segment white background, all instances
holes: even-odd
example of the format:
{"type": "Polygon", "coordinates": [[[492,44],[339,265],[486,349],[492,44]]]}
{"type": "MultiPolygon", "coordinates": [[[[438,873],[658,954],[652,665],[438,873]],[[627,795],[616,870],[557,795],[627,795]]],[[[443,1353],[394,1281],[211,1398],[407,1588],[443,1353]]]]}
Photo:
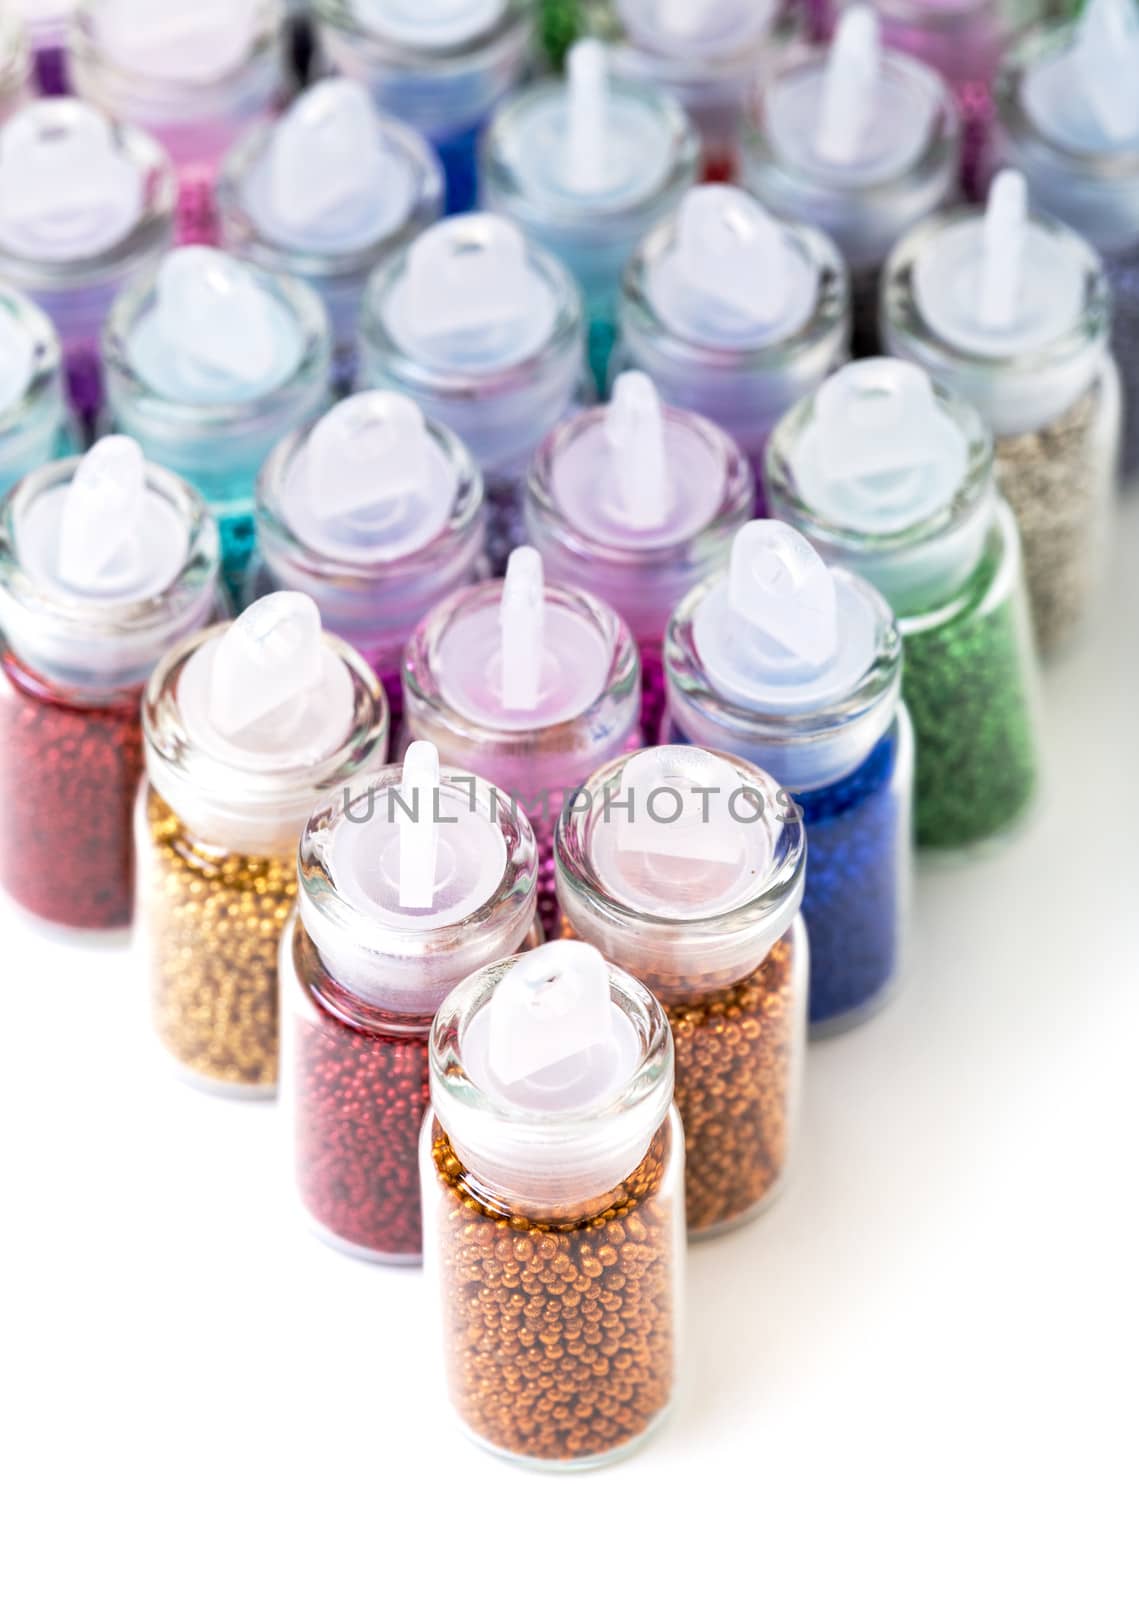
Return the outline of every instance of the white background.
{"type": "Polygon", "coordinates": [[[0,1585],[9,1600],[393,1595],[530,1596],[698,1593],[787,1596],[1133,1596],[1139,1414],[1135,1150],[1139,1135],[1137,874],[1139,821],[1139,526],[1127,529],[1099,630],[1046,680],[1051,788],[1032,828],[995,859],[922,874],[908,981],[892,1007],[857,1033],[813,1050],[795,1180],[778,1206],[751,1228],[692,1251],[685,1384],[673,1421],[643,1452],[617,1468],[573,1479],[532,1474],[487,1458],[440,1422],[418,1272],[371,1270],[308,1236],[290,1201],[280,1110],[215,1100],[169,1080],[148,1052],[143,1003],[126,953],[72,949],[43,940],[0,908],[2,1319],[0,1585]]]}

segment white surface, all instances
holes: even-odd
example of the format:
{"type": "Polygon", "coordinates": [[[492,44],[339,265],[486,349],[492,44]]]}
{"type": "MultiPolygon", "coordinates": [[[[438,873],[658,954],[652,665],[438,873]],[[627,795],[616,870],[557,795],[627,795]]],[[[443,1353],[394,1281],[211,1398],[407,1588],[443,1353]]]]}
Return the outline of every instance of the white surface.
{"type": "Polygon", "coordinates": [[[366,1267],[318,1244],[296,1220],[281,1167],[282,1116],[272,1108],[217,1101],[169,1080],[147,1050],[127,956],[62,949],[31,936],[0,910],[5,1019],[0,1137],[5,1364],[0,1448],[6,1469],[0,1587],[15,1600],[321,1596],[616,1596],[623,1593],[800,1596],[1121,1596],[1135,1593],[1136,1304],[1137,872],[1139,526],[1129,528],[1100,633],[1047,681],[1054,788],[1034,827],[995,860],[922,876],[911,972],[894,1005],[862,1030],[813,1051],[795,1182],[767,1218],[691,1252],[686,1384],[672,1423],[644,1452],[609,1472],[558,1480],[505,1466],[437,1425],[420,1274],[366,1267]]]}

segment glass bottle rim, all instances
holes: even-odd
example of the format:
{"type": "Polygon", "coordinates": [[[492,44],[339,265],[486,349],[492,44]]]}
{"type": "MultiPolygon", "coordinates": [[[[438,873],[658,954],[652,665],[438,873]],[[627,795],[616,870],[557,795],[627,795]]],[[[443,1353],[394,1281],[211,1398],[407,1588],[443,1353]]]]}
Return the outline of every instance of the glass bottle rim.
{"type": "Polygon", "coordinates": [[[204,101],[207,113],[211,96],[223,97],[241,89],[246,73],[279,50],[283,36],[285,12],[282,0],[259,0],[258,14],[245,53],[225,73],[203,85],[195,85],[176,78],[160,78],[151,72],[125,66],[103,50],[100,39],[98,19],[99,0],[79,0],[69,26],[68,42],[70,54],[81,77],[85,68],[96,69],[112,93],[107,97],[117,104],[133,95],[141,83],[147,100],[168,106],[187,100],[204,101]]]}
{"type": "Polygon", "coordinates": [[[316,27],[334,31],[350,41],[365,64],[440,74],[477,72],[493,66],[499,58],[522,50],[529,41],[532,25],[528,0],[507,0],[501,15],[479,34],[471,38],[435,48],[385,37],[358,14],[354,0],[311,0],[316,27]]]}
{"type": "MultiPolygon", "coordinates": [[[[62,350],[58,334],[52,322],[30,298],[0,281],[0,315],[6,314],[25,328],[34,343],[32,368],[26,388],[0,414],[0,443],[6,441],[23,427],[27,414],[55,391],[59,391],[62,368],[62,350]]],[[[62,416],[63,404],[61,395],[59,404],[62,416]]]]}
{"type": "Polygon", "coordinates": [[[1003,132],[1017,145],[1032,143],[1041,149],[1075,181],[1091,177],[1103,182],[1125,183],[1139,180],[1139,144],[1127,148],[1099,151],[1082,150],[1057,139],[1032,118],[1022,92],[1029,71],[1060,52],[1077,34],[1078,20],[1043,23],[1021,35],[1003,58],[994,84],[993,97],[997,118],[1003,132]]]}

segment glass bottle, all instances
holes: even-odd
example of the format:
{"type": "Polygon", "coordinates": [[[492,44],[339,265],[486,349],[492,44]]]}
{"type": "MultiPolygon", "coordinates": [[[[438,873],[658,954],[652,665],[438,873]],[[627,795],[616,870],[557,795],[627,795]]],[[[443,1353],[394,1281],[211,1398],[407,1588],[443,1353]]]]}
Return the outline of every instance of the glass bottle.
{"type": "Polygon", "coordinates": [[[365,82],[380,110],[416,128],[435,147],[445,171],[448,213],[470,211],[476,203],[478,141],[485,125],[500,102],[518,84],[529,66],[533,36],[533,11],[529,0],[452,0],[444,7],[426,7],[421,0],[315,0],[313,7],[323,54],[336,71],[365,82]]]}
{"type": "Polygon", "coordinates": [[[644,370],[669,404],[704,415],[733,437],[752,463],[758,483],[766,437],[783,411],[846,359],[849,346],[849,289],[846,268],[833,243],[814,228],[776,223],[747,193],[726,186],[703,185],[690,192],[676,214],[644,239],[625,274],[619,311],[618,370],[644,370]]]}
{"type": "Polygon", "coordinates": [[[685,1131],[687,1220],[690,1237],[711,1234],[745,1222],[769,1205],[781,1189],[793,1151],[806,1037],[809,966],[807,935],[800,914],[806,862],[805,832],[796,806],[769,776],[748,763],[685,746],[664,746],[613,760],[597,771],[559,823],[556,839],[557,885],[567,930],[643,981],[665,1008],[672,1027],[676,1052],[676,1101],[685,1131]]]}
{"type": "Polygon", "coordinates": [[[429,419],[448,427],[462,439],[483,471],[488,501],[488,549],[494,573],[502,575],[511,549],[522,540],[524,486],[530,458],[549,430],[571,410],[584,380],[583,314],[580,293],[563,265],[505,219],[479,214],[443,221],[425,232],[405,251],[376,271],[367,290],[361,325],[360,388],[395,388],[415,400],[429,419]]]}
{"type": "Polygon", "coordinates": [[[451,1409],[465,1434],[494,1453],[538,1469],[579,1469],[611,1463],[638,1447],[668,1415],[676,1379],[684,1256],[684,1142],[673,1099],[673,1048],[667,1018],[648,990],[585,945],[561,941],[477,972],[451,992],[436,1016],[430,1039],[430,1105],[421,1145],[425,1265],[438,1319],[442,1368],[451,1409]]]}
{"type": "Polygon", "coordinates": [[[50,463],[29,474],[4,502],[0,518],[0,886],[27,914],[60,927],[94,934],[127,928],[133,911],[131,815],[142,769],[139,705],[145,680],[159,657],[211,620],[217,605],[218,547],[216,527],[198,496],[172,475],[145,462],[133,441],[108,437],[87,455],[50,463]]]}
{"type": "Polygon", "coordinates": [[[139,440],[148,456],[179,472],[203,494],[219,522],[225,578],[236,589],[253,549],[255,485],[260,468],[279,439],[324,411],[330,390],[330,333],[323,307],[311,290],[293,279],[259,271],[200,245],[171,252],[156,271],[116,300],[103,339],[109,410],[115,427],[139,440]]]}
{"type": "Polygon", "coordinates": [[[1008,169],[994,182],[986,211],[951,212],[918,228],[899,244],[888,265],[883,302],[883,335],[890,353],[913,361],[976,405],[996,437],[996,466],[1002,492],[1011,506],[1020,529],[1037,643],[1043,654],[1053,654],[1076,637],[1093,600],[1115,511],[1115,482],[1120,432],[1120,381],[1110,353],[1110,293],[1100,260],[1091,246],[1065,226],[1041,214],[1027,216],[1024,178],[1008,169]]]}
{"type": "Polygon", "coordinates": [[[28,473],[52,459],[73,453],[79,444],[70,419],[63,391],[61,348],[53,326],[33,302],[0,284],[0,495],[5,494],[28,473]]]}
{"type": "Polygon", "coordinates": [[[616,330],[616,308],[622,272],[643,235],[672,211],[697,178],[698,150],[695,132],[677,101],[652,86],[609,79],[604,45],[588,39],[575,46],[568,60],[568,80],[544,79],[505,102],[491,122],[480,150],[481,198],[486,210],[510,217],[531,238],[562,260],[584,292],[591,370],[599,392],[604,393],[616,330]]]}
{"type": "Polygon", "coordinates": [[[642,729],[646,744],[657,742],[664,704],[663,641],[670,614],[687,591],[728,560],[732,535],[749,519],[755,498],[755,482],[747,459],[727,434],[693,413],[662,406],[651,379],[631,371],[619,377],[611,404],[583,412],[561,424],[546,438],[533,460],[527,487],[526,522],[529,540],[542,556],[547,577],[559,584],[581,583],[623,617],[637,643],[642,663],[642,729]]]}
{"type": "Polygon", "coordinates": [[[350,389],[355,375],[358,322],[366,281],[373,269],[440,217],[444,187],[441,168],[431,148],[413,129],[379,116],[364,88],[346,79],[320,82],[303,94],[277,123],[258,125],[228,156],[219,176],[217,200],[221,244],[230,252],[268,270],[301,278],[322,297],[333,330],[335,381],[342,390],[350,389]]]}
{"type": "Polygon", "coordinates": [[[1101,254],[1112,300],[1113,345],[1124,389],[1123,471],[1129,479],[1139,473],[1139,103],[1134,92],[1139,67],[1139,34],[1130,0],[1090,0],[1079,20],[1043,26],[1028,33],[1006,57],[996,88],[995,158],[1024,172],[1033,202],[1086,238],[1101,254]]]}
{"type": "Polygon", "coordinates": [[[991,435],[971,405],[932,385],[920,368],[885,358],[852,364],[786,417],[773,436],[767,456],[767,492],[774,513],[803,532],[827,562],[851,569],[883,592],[898,620],[904,647],[903,696],[913,723],[916,745],[915,829],[919,846],[948,852],[976,848],[1003,836],[1023,820],[1038,791],[1040,768],[1037,685],[1016,520],[996,485],[991,435]]]}
{"type": "Polygon", "coordinates": [[[197,1086],[234,1096],[265,1097],[275,1093],[278,1077],[278,960],[283,931],[295,904],[297,846],[307,818],[321,800],[385,763],[389,720],[381,686],[364,662],[346,645],[321,631],[319,612],[309,597],[285,593],[259,600],[236,621],[200,633],[167,654],[151,677],[142,705],[146,776],[135,813],[140,943],[157,1046],[179,1075],[197,1086]]]}
{"type": "Polygon", "coordinates": [[[883,38],[889,48],[922,61],[948,82],[956,98],[962,122],[962,179],[967,195],[975,199],[979,193],[993,117],[992,86],[1002,51],[1015,25],[1007,0],[871,0],[880,18],[883,38]]]}
{"type": "Polygon", "coordinates": [[[71,34],[71,74],[76,94],[111,115],[144,128],[165,147],[179,175],[178,234],[179,243],[214,243],[216,235],[213,189],[217,170],[227,151],[252,124],[268,116],[284,96],[286,85],[284,12],[281,0],[127,0],[80,0],[71,34]]]}
{"type": "Polygon", "coordinates": [[[640,677],[637,651],[626,625],[607,605],[579,589],[545,584],[541,559],[535,549],[516,550],[505,580],[475,585],[440,603],[417,627],[406,649],[403,672],[405,721],[408,737],[433,741],[447,767],[475,772],[496,785],[506,803],[520,804],[535,828],[540,854],[539,911],[547,933],[558,925],[553,879],[553,834],[558,814],[599,763],[640,743],[640,677]]]}
{"type": "Polygon", "coordinates": [[[399,394],[372,392],[349,397],[320,420],[288,435],[269,456],[258,485],[257,548],[245,591],[250,599],[284,588],[309,594],[318,604],[326,628],[356,648],[383,683],[393,721],[393,742],[402,708],[401,666],[405,644],[416,624],[440,601],[480,577],[486,526],[482,477],[464,445],[451,431],[426,421],[414,402],[399,394]]]}
{"type": "Polygon", "coordinates": [[[104,390],[98,349],[101,330],[115,297],[153,267],[172,239],[175,190],[172,171],[160,147],[145,133],[107,120],[100,112],[73,99],[55,98],[33,102],[0,130],[0,276],[36,302],[53,323],[62,343],[71,401],[82,424],[92,429],[104,390]]]}
{"type": "Polygon", "coordinates": [[[960,123],[950,90],[936,74],[910,57],[881,49],[875,12],[862,4],[845,12],[832,46],[812,52],[781,70],[758,92],[755,120],[746,137],[743,183],[773,215],[790,222],[812,224],[827,234],[841,250],[851,274],[853,344],[855,355],[874,354],[878,347],[879,274],[892,248],[908,229],[956,196],[960,153],[960,123]]]}
{"type": "Polygon", "coordinates": [[[29,81],[31,66],[26,29],[17,17],[6,12],[0,14],[0,124],[5,121],[28,100],[30,92],[29,81]]]}
{"type": "Polygon", "coordinates": [[[782,523],[753,523],[736,535],[730,571],[710,579],[688,595],[671,619],[666,646],[669,709],[664,739],[734,753],[769,772],[800,808],[811,853],[802,910],[811,948],[809,1016],[814,1033],[834,1033],[862,1021],[891,997],[906,953],[913,874],[912,800],[914,777],[913,734],[901,700],[902,644],[895,620],[880,593],[856,576],[826,566],[801,536],[782,523]]]}
{"type": "Polygon", "coordinates": [[[489,785],[467,774],[442,775],[433,745],[412,744],[404,763],[346,788],[320,804],[301,836],[298,917],[282,944],[282,1071],[291,1098],[296,1182],[305,1212],[325,1241],[366,1259],[392,1264],[418,1262],[423,1251],[417,1144],[428,1102],[428,1039],[434,1014],[453,986],[481,966],[513,955],[542,934],[534,929],[538,852],[526,817],[499,805],[489,785]]]}

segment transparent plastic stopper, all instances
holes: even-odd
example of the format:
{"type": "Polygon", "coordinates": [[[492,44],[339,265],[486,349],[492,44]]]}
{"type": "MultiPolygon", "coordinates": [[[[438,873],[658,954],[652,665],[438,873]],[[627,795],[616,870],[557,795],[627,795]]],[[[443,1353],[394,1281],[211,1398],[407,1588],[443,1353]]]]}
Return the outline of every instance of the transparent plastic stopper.
{"type": "Polygon", "coordinates": [[[168,347],[208,370],[240,382],[257,382],[272,369],[275,358],[275,332],[265,294],[253,273],[241,263],[207,246],[190,246],[174,251],[163,261],[157,280],[157,319],[161,337],[168,347]]]}
{"type": "Polygon", "coordinates": [[[438,749],[429,741],[415,741],[409,747],[404,758],[400,797],[402,803],[398,813],[399,833],[399,904],[404,909],[431,909],[434,902],[440,826],[436,820],[436,797],[439,791],[440,769],[438,749]]]}
{"type": "Polygon", "coordinates": [[[55,99],[34,103],[13,117],[0,132],[0,160],[3,177],[3,208],[11,224],[33,228],[38,235],[79,242],[89,232],[93,213],[128,219],[142,211],[142,176],[132,162],[123,158],[116,147],[112,125],[101,112],[74,99],[55,99]]]}
{"type": "Polygon", "coordinates": [[[112,589],[117,592],[143,577],[146,567],[140,542],[146,492],[146,469],[142,450],[133,439],[111,435],[98,443],[85,455],[66,494],[62,512],[58,566],[59,580],[70,589],[89,594],[112,589]]]}
{"type": "Polygon", "coordinates": [[[619,376],[607,412],[605,427],[620,515],[623,521],[636,530],[660,528],[673,506],[674,494],[667,456],[664,415],[658,391],[650,378],[636,371],[619,376]]]}
{"type": "Polygon", "coordinates": [[[996,176],[990,189],[984,218],[978,318],[982,327],[992,332],[1007,329],[1017,316],[1021,294],[1028,213],[1027,186],[1022,173],[1007,169],[996,176]]]}
{"type": "Polygon", "coordinates": [[[779,225],[750,195],[729,186],[706,184],[692,189],[681,204],[678,226],[678,245],[682,274],[689,287],[731,311],[772,322],[778,319],[787,304],[790,289],[783,233],[779,225]]]}
{"type": "Polygon", "coordinates": [[[885,356],[858,362],[841,369],[824,384],[815,399],[815,419],[819,432],[820,455],[828,475],[834,481],[902,473],[918,467],[929,467],[945,451],[945,421],[928,374],[913,364],[885,356]]]}
{"type": "Polygon", "coordinates": [[[310,226],[352,200],[382,191],[385,165],[379,134],[379,120],[367,89],[355,80],[340,78],[320,82],[300,97],[280,122],[273,136],[270,177],[271,204],[278,217],[292,228],[310,226]]]}
{"type": "Polygon", "coordinates": [[[838,621],[836,591],[833,575],[806,539],[784,523],[764,520],[749,523],[736,534],[732,549],[728,598],[732,610],[800,661],[821,666],[833,660],[838,646],[838,621]]]}
{"type": "Polygon", "coordinates": [[[1139,94],[1135,91],[1139,78],[1139,29],[1132,0],[1088,0],[1077,27],[1076,40],[1072,55],[1077,82],[1097,123],[1111,142],[1126,143],[1139,138],[1139,94]]]}
{"type": "Polygon", "coordinates": [[[614,1040],[613,1013],[607,964],[597,948],[575,941],[557,941],[520,957],[498,986],[490,1003],[489,1048],[495,1078],[507,1089],[532,1079],[557,1065],[573,1089],[575,1102],[581,1099],[581,1079],[597,1056],[599,1091],[612,1079],[608,1059],[614,1040]]]}
{"type": "Polygon", "coordinates": [[[418,406],[409,398],[393,393],[371,392],[353,396],[339,403],[315,425],[308,444],[312,498],[324,518],[344,517],[418,495],[424,488],[428,471],[426,423],[418,406]]]}
{"type": "Polygon", "coordinates": [[[740,855],[737,830],[724,825],[726,804],[740,787],[732,766],[708,752],[689,747],[671,746],[642,751],[627,762],[622,773],[622,788],[631,798],[630,810],[621,812],[617,828],[619,851],[696,865],[732,865],[740,855]]]}
{"type": "Polygon", "coordinates": [[[314,601],[304,594],[284,592],[267,596],[251,605],[224,633],[212,660],[208,699],[208,719],[225,738],[234,738],[272,713],[282,711],[320,687],[324,676],[324,650],[320,613],[314,601]]]}
{"type": "Polygon", "coordinates": [[[237,66],[247,54],[257,29],[262,0],[129,0],[104,0],[98,11],[99,33],[109,56],[173,79],[205,83],[220,78],[237,66]]]}
{"type": "Polygon", "coordinates": [[[875,92],[880,76],[881,51],[878,18],[869,6],[857,5],[843,13],[828,58],[823,84],[821,107],[815,142],[817,156],[836,165],[856,161],[875,110],[875,92]]]}
{"type": "Polygon", "coordinates": [[[516,324],[526,319],[541,320],[546,313],[527,259],[526,243],[520,230],[510,221],[482,213],[449,219],[427,230],[412,246],[408,263],[410,297],[408,323],[412,335],[429,338],[476,333],[491,325],[516,324]]]}
{"type": "Polygon", "coordinates": [[[503,707],[511,712],[536,709],[540,698],[545,634],[545,595],[543,563],[539,552],[531,547],[519,547],[511,553],[505,576],[500,615],[503,707]]]}
{"type": "Polygon", "coordinates": [[[566,162],[566,179],[571,189],[578,193],[589,194],[603,190],[607,187],[608,101],[607,66],[605,46],[597,39],[585,39],[570,50],[567,63],[569,127],[566,162]]]}

